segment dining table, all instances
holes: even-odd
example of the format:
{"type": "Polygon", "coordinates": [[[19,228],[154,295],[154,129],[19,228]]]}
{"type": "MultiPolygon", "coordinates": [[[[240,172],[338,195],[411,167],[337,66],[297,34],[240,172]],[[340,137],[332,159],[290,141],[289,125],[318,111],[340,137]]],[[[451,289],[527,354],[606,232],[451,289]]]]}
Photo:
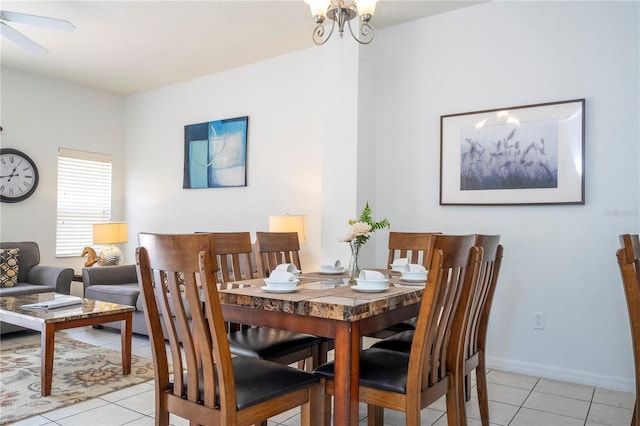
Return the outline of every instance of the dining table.
{"type": "MultiPolygon", "coordinates": [[[[266,289],[264,280],[260,278],[233,282],[218,290],[225,321],[256,326],[262,326],[311,334],[333,340],[335,371],[334,384],[333,425],[358,425],[359,369],[359,354],[363,337],[384,329],[394,324],[410,319],[418,314],[425,282],[407,282],[395,271],[378,269],[389,278],[389,286],[381,292],[364,291],[351,284],[346,272],[334,273],[311,272],[301,274],[295,291],[283,292],[266,289]]],[[[322,424],[319,418],[317,422],[311,424],[322,424]]]]}

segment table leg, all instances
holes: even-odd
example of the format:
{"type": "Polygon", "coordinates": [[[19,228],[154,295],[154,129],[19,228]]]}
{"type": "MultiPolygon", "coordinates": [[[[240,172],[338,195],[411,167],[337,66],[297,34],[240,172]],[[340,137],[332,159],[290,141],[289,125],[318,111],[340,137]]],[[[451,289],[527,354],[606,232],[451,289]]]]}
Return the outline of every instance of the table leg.
{"type": "Polygon", "coordinates": [[[123,375],[128,375],[131,371],[131,360],[132,352],[131,354],[132,336],[132,313],[128,312],[126,316],[125,320],[122,321],[121,330],[121,341],[122,361],[123,375]]]}
{"type": "Polygon", "coordinates": [[[56,330],[53,324],[45,324],[41,333],[41,396],[47,396],[51,394],[52,382],[52,376],[54,353],[55,334],[56,330]]]}
{"type": "Polygon", "coordinates": [[[352,425],[354,426],[358,424],[359,374],[359,360],[360,340],[359,323],[353,323],[340,321],[336,323],[335,356],[334,364],[335,368],[334,387],[334,425],[352,425]]]}

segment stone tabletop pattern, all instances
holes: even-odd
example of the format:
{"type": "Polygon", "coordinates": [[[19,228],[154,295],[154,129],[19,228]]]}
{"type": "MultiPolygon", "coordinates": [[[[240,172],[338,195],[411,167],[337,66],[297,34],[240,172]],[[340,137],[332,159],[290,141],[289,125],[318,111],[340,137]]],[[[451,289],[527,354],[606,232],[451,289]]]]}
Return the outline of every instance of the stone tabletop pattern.
{"type": "Polygon", "coordinates": [[[35,309],[21,309],[22,305],[48,301],[54,299],[55,293],[50,292],[46,293],[32,294],[17,296],[6,296],[0,297],[0,319],[3,314],[18,315],[41,321],[45,323],[60,322],[72,319],[78,319],[102,316],[110,314],[131,311],[136,309],[132,306],[123,305],[89,299],[83,299],[82,304],[63,307],[45,310],[35,309]]]}
{"type": "Polygon", "coordinates": [[[342,277],[322,278],[310,274],[301,278],[297,291],[290,293],[268,293],[261,289],[265,284],[262,279],[249,280],[233,283],[228,287],[220,290],[220,299],[223,304],[236,305],[259,309],[347,321],[355,321],[370,317],[392,309],[420,302],[425,285],[403,285],[398,278],[391,278],[389,288],[382,292],[376,293],[363,293],[352,289],[347,279],[342,277]]]}

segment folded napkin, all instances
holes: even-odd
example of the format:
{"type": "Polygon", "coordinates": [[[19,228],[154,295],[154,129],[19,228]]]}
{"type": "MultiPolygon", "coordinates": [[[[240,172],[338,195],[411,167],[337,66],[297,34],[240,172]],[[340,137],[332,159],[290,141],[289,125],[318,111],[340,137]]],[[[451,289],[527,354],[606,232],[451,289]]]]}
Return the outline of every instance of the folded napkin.
{"type": "Polygon", "coordinates": [[[337,260],[333,262],[324,262],[324,260],[321,264],[321,268],[324,269],[333,269],[342,268],[342,264],[340,260],[337,260]]]}
{"type": "Polygon", "coordinates": [[[409,264],[408,267],[408,272],[426,272],[426,268],[422,265],[418,264],[409,264]]]}
{"type": "Polygon", "coordinates": [[[297,279],[295,275],[285,270],[281,270],[275,269],[277,270],[272,271],[268,279],[269,281],[278,282],[283,282],[294,281],[297,279]]]}
{"type": "Polygon", "coordinates": [[[384,274],[378,271],[368,270],[361,270],[360,273],[359,278],[362,280],[374,281],[377,280],[385,280],[386,278],[384,274]]]}
{"type": "Polygon", "coordinates": [[[282,271],[286,271],[292,273],[297,273],[299,272],[296,265],[292,263],[284,263],[276,266],[275,270],[282,271]]]}
{"type": "Polygon", "coordinates": [[[409,262],[408,258],[398,258],[393,261],[391,265],[391,269],[397,271],[404,272],[409,270],[409,262]]]}

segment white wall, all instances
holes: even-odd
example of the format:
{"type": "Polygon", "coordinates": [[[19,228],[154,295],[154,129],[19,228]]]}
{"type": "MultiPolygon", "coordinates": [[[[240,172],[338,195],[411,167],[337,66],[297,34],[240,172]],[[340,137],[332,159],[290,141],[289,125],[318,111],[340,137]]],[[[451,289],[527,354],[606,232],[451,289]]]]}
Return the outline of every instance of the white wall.
{"type": "MultiPolygon", "coordinates": [[[[632,391],[633,367],[628,317],[615,256],[619,234],[640,232],[639,118],[639,2],[491,2],[381,31],[377,34],[378,126],[378,212],[391,218],[392,229],[410,231],[441,231],[447,233],[501,233],[505,254],[490,324],[488,350],[491,366],[632,391]],[[488,207],[439,206],[439,115],[573,99],[586,97],[586,205],[571,206],[512,206],[488,207]],[[546,330],[532,330],[532,312],[544,312],[546,330]]],[[[384,239],[378,239],[377,263],[385,262],[384,239]]]]}
{"type": "Polygon", "coordinates": [[[1,84],[2,131],[0,141],[2,148],[13,148],[23,151],[35,161],[39,172],[39,184],[33,195],[26,200],[18,203],[0,203],[0,240],[5,241],[35,241],[39,244],[42,264],[68,266],[80,272],[86,258],[77,257],[69,258],[55,258],[57,191],[57,157],[58,147],[111,154],[113,163],[113,192],[112,217],[114,221],[124,220],[122,199],[123,177],[122,137],[122,97],[7,68],[1,67],[1,84]]]}
{"type": "Polygon", "coordinates": [[[356,129],[351,124],[356,120],[357,86],[357,49],[345,43],[333,43],[322,49],[310,49],[230,71],[128,97],[125,114],[126,200],[126,215],[132,237],[126,253],[132,260],[135,236],[138,232],[267,231],[269,214],[307,214],[308,244],[301,249],[303,269],[318,268],[322,257],[341,257],[347,262],[348,245],[336,241],[346,231],[347,221],[355,212],[355,168],[350,168],[356,157],[356,129]],[[234,188],[182,189],[184,125],[249,115],[248,146],[248,187],[234,188]],[[344,61],[331,61],[328,56],[344,57],[344,61]]]}

